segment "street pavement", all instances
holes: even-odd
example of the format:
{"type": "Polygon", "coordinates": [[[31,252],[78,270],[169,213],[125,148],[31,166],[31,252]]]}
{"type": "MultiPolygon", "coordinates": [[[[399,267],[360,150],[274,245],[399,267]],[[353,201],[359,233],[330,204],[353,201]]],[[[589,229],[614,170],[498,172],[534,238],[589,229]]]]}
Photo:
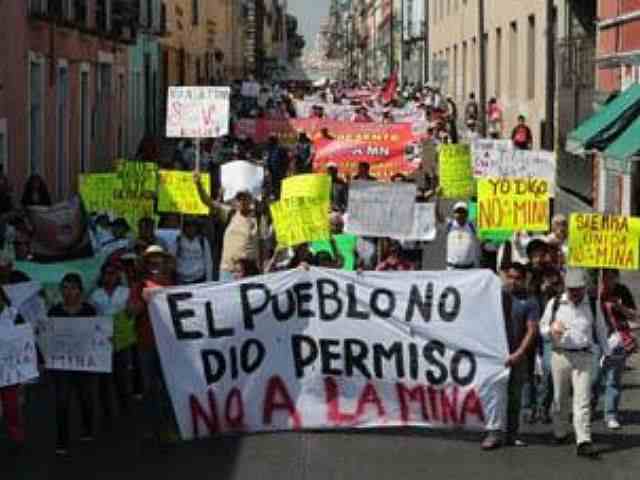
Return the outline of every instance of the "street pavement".
{"type": "MultiPolygon", "coordinates": [[[[57,458],[54,453],[55,437],[55,417],[52,390],[48,382],[28,388],[26,405],[28,434],[28,446],[22,454],[16,455],[8,451],[9,442],[0,432],[0,480],[91,479],[127,480],[132,479],[227,480],[284,479],[306,480],[345,479],[421,479],[437,477],[447,480],[545,479],[616,480],[637,479],[640,471],[640,354],[630,360],[630,370],[625,373],[621,410],[623,429],[614,433],[605,429],[600,413],[594,420],[594,440],[601,453],[601,460],[576,458],[574,445],[556,446],[551,443],[551,425],[523,425],[523,437],[530,445],[525,448],[512,447],[489,452],[480,451],[480,433],[431,431],[424,429],[403,429],[261,434],[222,437],[198,442],[181,443],[167,449],[160,449],[145,438],[145,432],[151,430],[144,424],[140,405],[136,405],[133,416],[117,418],[109,428],[101,429],[92,443],[73,443],[69,458],[57,458]]],[[[427,249],[424,257],[430,269],[444,268],[444,234],[427,249]]],[[[77,439],[80,431],[76,405],[72,438],[77,439]]]]}

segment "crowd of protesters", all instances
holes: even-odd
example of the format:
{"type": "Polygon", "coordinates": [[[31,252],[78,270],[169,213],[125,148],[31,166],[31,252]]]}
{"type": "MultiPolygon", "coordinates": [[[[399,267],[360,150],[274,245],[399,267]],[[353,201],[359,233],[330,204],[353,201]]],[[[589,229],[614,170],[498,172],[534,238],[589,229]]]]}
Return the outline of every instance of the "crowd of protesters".
{"type": "MultiPolygon", "coordinates": [[[[221,202],[222,195],[208,195],[199,172],[193,175],[201,201],[210,208],[211,216],[162,215],[158,226],[152,218],[142,218],[136,226],[97,211],[90,224],[94,249],[107,254],[96,285],[84,285],[80,275],[66,271],[59,286],[61,302],[49,306],[50,317],[127,316],[135,321],[137,343],[113,354],[113,374],[50,371],[47,377],[54,386],[57,433],[56,453],[67,456],[72,444],[69,431],[70,401],[74,393],[79,399],[82,427],[80,441],[91,441],[96,433],[93,392],[95,387],[104,424],[108,426],[115,414],[129,416],[133,402],[142,402],[152,437],[163,443],[176,440],[176,428],[146,304],[154,288],[217,281],[231,281],[269,272],[311,266],[358,271],[403,271],[424,269],[422,244],[385,239],[359,238],[343,232],[351,180],[378,181],[363,162],[354,178],[340,176],[338,165],[328,164],[325,171],[331,178],[331,240],[278,249],[267,206],[279,197],[283,178],[313,171],[314,144],[304,133],[289,149],[272,136],[264,146],[233,134],[201,142],[200,169],[211,174],[214,191],[221,193],[219,169],[227,161],[242,159],[263,165],[266,175],[261,199],[243,190],[229,202],[221,202]],[[158,228],[180,231],[172,243],[158,235],[158,228]]],[[[450,212],[445,211],[433,169],[420,185],[418,202],[435,202],[438,220],[446,237],[446,266],[447,270],[491,269],[504,280],[503,305],[510,356],[504,361],[511,369],[506,406],[487,422],[487,433],[481,447],[488,450],[504,445],[526,445],[519,435],[519,422],[553,424],[553,439],[560,444],[569,441],[568,417],[572,416],[578,455],[595,456],[591,441],[591,418],[602,396],[606,427],[619,430],[624,420],[619,413],[622,374],[626,356],[633,351],[628,322],[638,317],[634,299],[614,269],[590,272],[566,267],[568,236],[567,217],[554,215],[547,235],[517,232],[506,242],[481,241],[466,202],[456,202],[450,212]]],[[[383,108],[383,122],[393,122],[394,108],[416,109],[428,127],[426,144],[469,142],[478,137],[480,108],[472,93],[460,119],[456,104],[432,85],[400,87],[388,103],[373,95],[365,99],[346,98],[347,89],[382,91],[385,86],[332,84],[304,92],[290,91],[283,85],[261,85],[256,97],[244,97],[237,83],[231,96],[232,122],[244,118],[290,119],[296,116],[293,99],[311,95],[318,100],[311,114],[322,118],[325,106],[338,104],[354,106],[353,122],[373,122],[368,110],[383,108]]],[[[24,212],[31,206],[49,206],[52,202],[44,180],[34,174],[19,196],[5,176],[0,177],[0,286],[36,280],[13,268],[16,261],[32,261],[30,245],[33,231],[24,212]]],[[[146,138],[139,150],[139,159],[160,162],[163,168],[194,170],[196,153],[194,141],[180,142],[171,158],[159,159],[158,142],[146,138]]],[[[0,388],[3,416],[12,440],[19,446],[26,440],[19,398],[20,386],[0,388]]],[[[504,129],[501,107],[492,98],[485,109],[491,138],[502,138],[504,129]]],[[[534,139],[522,115],[510,136],[516,148],[530,149],[534,139]]],[[[0,323],[21,321],[0,287],[0,323]]],[[[420,182],[415,176],[397,174],[391,181],[420,182]]]]}

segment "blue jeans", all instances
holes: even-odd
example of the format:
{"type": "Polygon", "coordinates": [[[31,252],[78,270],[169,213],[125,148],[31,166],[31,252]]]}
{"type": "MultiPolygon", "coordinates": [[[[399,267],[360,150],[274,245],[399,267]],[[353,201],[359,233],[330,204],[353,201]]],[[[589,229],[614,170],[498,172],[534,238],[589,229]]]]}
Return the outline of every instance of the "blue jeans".
{"type": "Polygon", "coordinates": [[[601,352],[600,347],[594,346],[594,359],[592,389],[592,405],[597,405],[599,397],[603,390],[605,394],[604,401],[604,415],[606,420],[617,418],[622,388],[621,378],[624,371],[626,358],[624,350],[621,346],[613,351],[606,368],[601,368],[600,363],[601,352]]]}
{"type": "MultiPolygon", "coordinates": [[[[551,353],[552,349],[550,341],[541,341],[539,348],[542,355],[542,376],[539,378],[535,378],[534,371],[534,365],[529,365],[529,378],[524,383],[522,395],[522,408],[527,409],[548,412],[553,401],[553,384],[551,372],[551,353]]],[[[532,354],[531,362],[536,362],[532,354]]]]}

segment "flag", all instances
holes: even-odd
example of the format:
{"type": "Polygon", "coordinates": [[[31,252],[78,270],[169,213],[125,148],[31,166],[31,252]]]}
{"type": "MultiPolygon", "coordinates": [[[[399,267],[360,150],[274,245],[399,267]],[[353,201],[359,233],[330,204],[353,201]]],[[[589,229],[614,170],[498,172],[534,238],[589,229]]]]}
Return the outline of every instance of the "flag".
{"type": "Polygon", "coordinates": [[[398,86],[398,72],[396,69],[390,76],[381,93],[381,99],[385,104],[390,102],[395,99],[397,86],[398,86]]]}

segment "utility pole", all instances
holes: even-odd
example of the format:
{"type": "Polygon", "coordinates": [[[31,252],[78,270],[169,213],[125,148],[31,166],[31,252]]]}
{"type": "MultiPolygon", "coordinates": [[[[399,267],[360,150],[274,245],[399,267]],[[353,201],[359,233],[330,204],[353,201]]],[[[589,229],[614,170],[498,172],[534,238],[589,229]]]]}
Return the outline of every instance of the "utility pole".
{"type": "Polygon", "coordinates": [[[424,72],[423,83],[426,83],[430,81],[430,73],[429,62],[430,58],[429,51],[430,17],[429,0],[424,0],[424,36],[423,40],[424,44],[423,54],[424,68],[424,72]]]}
{"type": "Polygon", "coordinates": [[[556,87],[556,73],[555,50],[555,23],[554,4],[553,0],[546,0],[546,22],[547,26],[546,37],[547,62],[546,77],[546,122],[544,147],[548,150],[554,151],[555,141],[555,109],[556,87]]]}
{"type": "Polygon", "coordinates": [[[486,71],[486,48],[484,31],[485,31],[485,0],[478,0],[478,35],[479,57],[479,102],[481,135],[486,138],[487,134],[487,121],[486,108],[487,104],[486,71]]]}

